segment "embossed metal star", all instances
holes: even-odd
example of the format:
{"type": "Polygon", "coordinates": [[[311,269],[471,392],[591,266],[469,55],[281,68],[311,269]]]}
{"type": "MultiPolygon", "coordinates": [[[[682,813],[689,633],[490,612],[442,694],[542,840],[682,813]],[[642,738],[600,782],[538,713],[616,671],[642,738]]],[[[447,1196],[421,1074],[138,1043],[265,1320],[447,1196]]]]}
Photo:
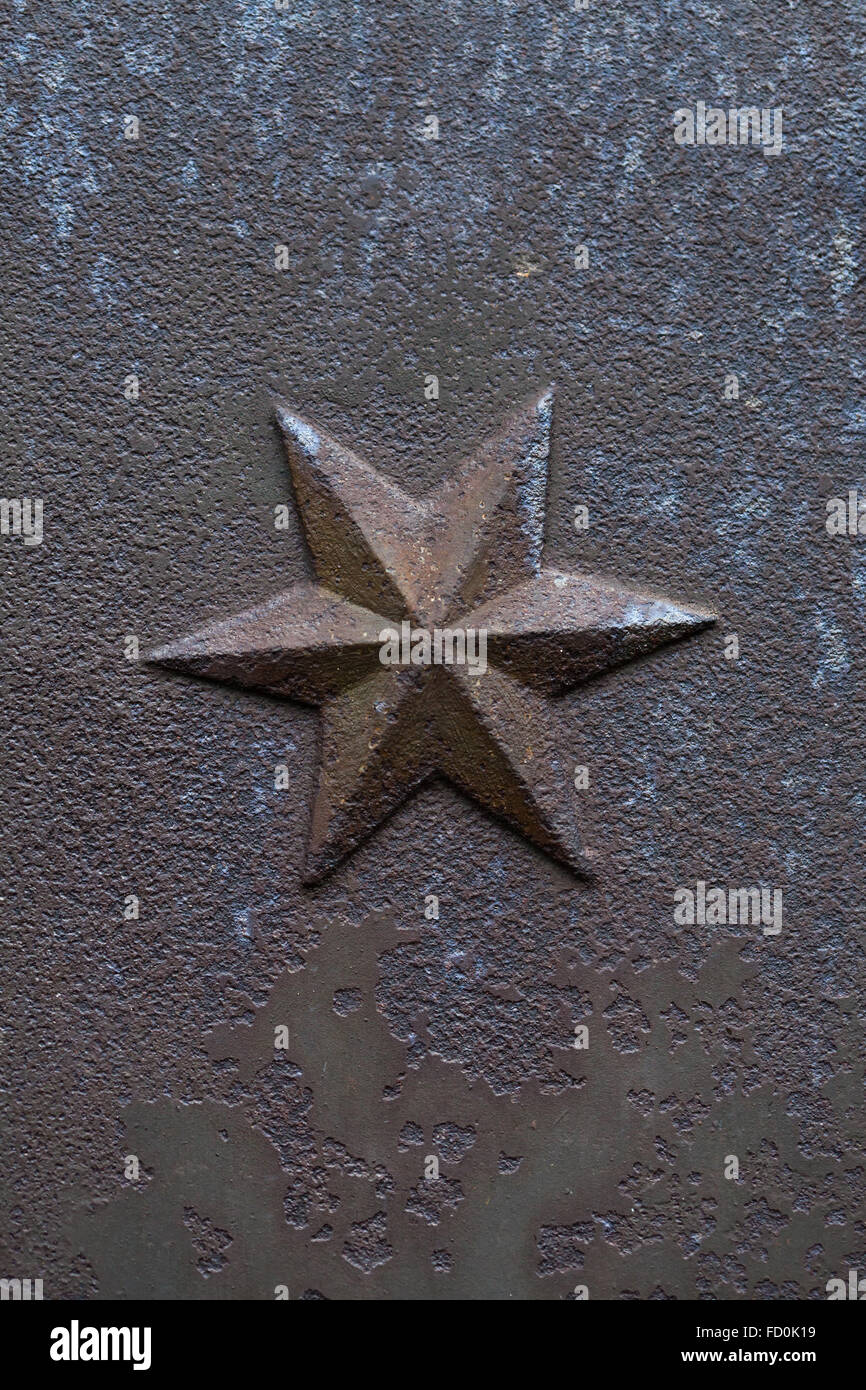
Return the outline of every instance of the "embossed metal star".
{"type": "Polygon", "coordinates": [[[710,624],[713,616],[586,575],[544,567],[542,558],[553,392],[550,388],[512,415],[499,433],[422,498],[410,495],[323,431],[278,403],[277,412],[316,577],[150,653],[148,660],[178,671],[255,689],[321,707],[322,753],[304,873],[305,882],[317,881],[352,851],[421,784],[437,773],[578,874],[589,870],[580,845],[568,772],[556,750],[548,700],[599,673],[710,624]],[[382,632],[405,621],[417,629],[468,628],[487,633],[487,669],[458,664],[382,665],[382,632]]]}

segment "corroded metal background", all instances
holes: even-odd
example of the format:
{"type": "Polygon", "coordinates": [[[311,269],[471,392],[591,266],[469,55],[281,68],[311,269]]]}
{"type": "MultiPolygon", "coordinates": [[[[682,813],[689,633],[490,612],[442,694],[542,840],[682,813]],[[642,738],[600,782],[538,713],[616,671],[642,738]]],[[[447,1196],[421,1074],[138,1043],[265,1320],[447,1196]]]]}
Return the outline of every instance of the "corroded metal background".
{"type": "Polygon", "coordinates": [[[6,1219],[2,1274],[45,1278],[45,1297],[296,1297],[563,1298],[783,1298],[824,1297],[827,1279],[866,1267],[862,928],[862,629],[866,575],[861,539],[827,535],[824,499],[862,485],[861,129],[863,18],[854,5],[518,4],[246,4],[56,9],[19,3],[0,23],[4,168],[3,495],[45,498],[44,543],[0,536],[5,688],[3,923],[6,1219]],[[290,399],[408,491],[423,492],[498,427],[510,408],[553,379],[557,386],[545,556],[561,569],[586,569],[714,609],[718,626],[567,694],[557,707],[561,791],[594,851],[592,882],[578,880],[440,782],[428,785],[320,885],[299,883],[318,751],[316,712],[227,687],[202,685],[125,659],[128,634],[146,649],[276,593],[308,574],[300,525],[276,531],[273,508],[291,498],[271,397],[290,399]],[[677,148],[670,115],[698,99],[784,107],[785,151],[677,148]],[[675,924],[673,891],[698,882],[782,887],[785,929],[675,924]],[[589,790],[573,790],[574,765],[590,768],[589,790]],[[589,1049],[573,1048],[575,1024],[589,1025],[589,1049]],[[589,506],[589,531],[573,529],[576,505],[589,506]],[[739,400],[723,399],[727,373],[739,376],[739,400]],[[289,767],[290,790],[274,789],[275,765],[289,767]]]}

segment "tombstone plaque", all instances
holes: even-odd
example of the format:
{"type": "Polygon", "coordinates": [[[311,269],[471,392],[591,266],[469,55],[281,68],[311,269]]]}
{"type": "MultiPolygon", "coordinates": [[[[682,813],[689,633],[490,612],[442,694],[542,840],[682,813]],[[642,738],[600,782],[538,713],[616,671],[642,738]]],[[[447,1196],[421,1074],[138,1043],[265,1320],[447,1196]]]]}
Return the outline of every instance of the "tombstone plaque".
{"type": "Polygon", "coordinates": [[[0,22],[5,228],[1,538],[6,737],[4,768],[4,1275],[58,1300],[823,1300],[850,1296],[866,1266],[862,931],[864,515],[861,129],[855,114],[865,18],[853,5],[773,7],[446,0],[442,3],[85,4],[62,13],[17,2],[0,22]]]}

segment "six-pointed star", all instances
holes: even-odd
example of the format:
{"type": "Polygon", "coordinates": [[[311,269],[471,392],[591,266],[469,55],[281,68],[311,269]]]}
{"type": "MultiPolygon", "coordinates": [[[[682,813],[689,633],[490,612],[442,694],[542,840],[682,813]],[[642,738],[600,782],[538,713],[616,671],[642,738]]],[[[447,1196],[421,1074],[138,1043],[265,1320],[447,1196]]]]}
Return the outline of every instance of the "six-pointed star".
{"type": "Polygon", "coordinates": [[[299,583],[271,600],[205,627],[152,653],[148,660],[191,674],[249,687],[322,707],[322,756],[304,877],[315,882],[352,851],[415,789],[437,771],[541,848],[580,873],[588,871],[579,846],[565,758],[557,758],[547,699],[609,668],[707,625],[713,617],[582,574],[561,572],[541,565],[553,392],[551,388],[511,416],[503,431],[424,497],[412,497],[332,438],[279,403],[277,412],[318,583],[299,583]],[[416,628],[455,627],[487,629],[488,667],[482,672],[466,665],[382,666],[380,632],[404,620],[416,628]]]}

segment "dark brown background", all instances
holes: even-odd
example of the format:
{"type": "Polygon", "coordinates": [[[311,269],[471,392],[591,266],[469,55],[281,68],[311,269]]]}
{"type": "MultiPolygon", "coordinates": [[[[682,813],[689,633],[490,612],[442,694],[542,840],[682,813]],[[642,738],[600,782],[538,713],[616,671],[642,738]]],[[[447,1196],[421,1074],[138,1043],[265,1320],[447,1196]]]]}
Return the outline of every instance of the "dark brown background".
{"type": "Polygon", "coordinates": [[[5,701],[3,902],[6,1243],[0,1275],[45,1278],[45,1297],[271,1298],[278,1283],[294,1297],[566,1298],[582,1283],[594,1298],[824,1298],[827,1279],[865,1268],[861,637],[866,589],[862,542],[826,536],[823,499],[863,483],[862,166],[863,17],[854,3],[601,4],[576,15],[564,3],[292,4],[215,2],[17,7],[0,23],[4,169],[2,495],[45,498],[44,545],[1,538],[5,701]],[[269,595],[306,572],[300,530],[274,531],[273,507],[290,495],[269,397],[276,390],[409,489],[426,487],[499,423],[514,402],[553,379],[557,386],[547,557],[715,607],[718,627],[581,689],[562,703],[561,777],[598,869],[593,885],[576,881],[442,784],[422,792],[319,889],[298,886],[318,749],[316,713],[137,666],[123,659],[124,633],[149,646],[269,595]],[[676,148],[671,114],[698,99],[784,107],[785,153],[676,148]],[[785,931],[674,927],[674,887],[710,883],[783,887],[785,931]],[[569,1049],[575,1021],[590,1024],[589,1052],[569,1049]],[[286,1022],[293,1046],[274,1057],[273,1025],[286,1022]],[[574,763],[590,765],[591,791],[572,791],[574,763]],[[740,375],[740,401],[722,401],[724,373],[740,375]],[[275,763],[290,765],[292,791],[273,791],[275,763]],[[423,1182],[424,1155],[439,1154],[443,1179],[423,1182]],[[587,535],[570,524],[577,502],[591,507],[587,535]],[[424,373],[440,376],[440,401],[423,400],[424,373]],[[418,137],[428,112],[441,122],[437,143],[418,137]],[[126,894],[140,895],[140,921],[122,920],[126,894]],[[144,1165],[138,1185],[122,1178],[128,1153],[144,1165]],[[290,246],[290,270],[273,270],[274,244],[290,246]],[[123,141],[126,113],[140,117],[140,141],[123,141]],[[723,1180],[726,1154],[740,1156],[740,1182],[723,1180]],[[122,381],[135,371],[142,397],[127,403],[122,381]],[[572,267],[578,242],[590,246],[589,270],[572,267]],[[428,893],[440,897],[440,921],[423,918],[428,893]],[[722,642],[736,631],[741,655],[727,663],[722,642]]]}

